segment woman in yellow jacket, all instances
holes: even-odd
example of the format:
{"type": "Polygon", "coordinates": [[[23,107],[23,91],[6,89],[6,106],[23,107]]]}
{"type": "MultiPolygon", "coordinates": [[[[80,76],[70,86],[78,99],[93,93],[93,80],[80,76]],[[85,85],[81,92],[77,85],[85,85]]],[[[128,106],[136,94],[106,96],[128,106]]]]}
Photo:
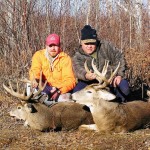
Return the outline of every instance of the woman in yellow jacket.
{"type": "MultiPolygon", "coordinates": [[[[32,62],[31,67],[29,72],[30,78],[31,81],[33,78],[37,79],[36,81],[40,78],[40,73],[42,70],[42,77],[43,79],[48,81],[48,83],[44,90],[42,91],[51,96],[51,100],[56,100],[58,99],[60,95],[70,92],[75,86],[76,82],[72,68],[72,62],[70,57],[66,53],[61,50],[60,45],[60,37],[56,34],[50,34],[46,39],[46,49],[40,50],[35,53],[32,58],[32,62]]],[[[33,86],[36,88],[38,86],[38,82],[33,82],[33,86]]]]}

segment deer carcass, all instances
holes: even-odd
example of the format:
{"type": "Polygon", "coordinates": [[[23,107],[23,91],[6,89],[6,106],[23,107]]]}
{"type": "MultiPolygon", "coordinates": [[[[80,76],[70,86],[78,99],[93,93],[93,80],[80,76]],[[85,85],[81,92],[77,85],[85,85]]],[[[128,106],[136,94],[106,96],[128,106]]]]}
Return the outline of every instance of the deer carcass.
{"type": "Polygon", "coordinates": [[[42,84],[41,79],[42,77],[42,73],[41,76],[37,93],[33,93],[33,92],[28,96],[25,95],[25,91],[23,94],[20,94],[18,90],[15,92],[12,87],[10,82],[10,88],[9,88],[3,84],[3,86],[7,92],[16,97],[17,97],[22,100],[17,106],[17,107],[10,111],[10,116],[13,116],[19,119],[21,119],[25,121],[25,125],[29,125],[31,128],[41,130],[39,131],[52,130],[50,129],[57,130],[68,130],[77,129],[80,125],[85,124],[89,124],[93,123],[93,120],[92,115],[88,107],[74,102],[61,102],[54,104],[49,107],[43,104],[38,102],[35,98],[45,87],[46,83],[46,81],[43,87],[42,84]]]}
{"type": "MultiPolygon", "coordinates": [[[[82,90],[72,94],[72,99],[77,101],[77,103],[84,104],[90,107],[93,117],[95,124],[96,125],[89,126],[83,125],[81,126],[85,129],[93,129],[102,132],[107,132],[105,133],[114,132],[118,133],[123,132],[127,132],[131,131],[150,125],[150,102],[139,101],[135,101],[124,103],[119,103],[112,101],[115,99],[115,95],[106,90],[106,86],[110,83],[117,72],[118,67],[119,69],[119,64],[118,66],[112,74],[109,79],[105,79],[107,78],[105,77],[108,64],[104,67],[106,69],[103,69],[102,73],[99,72],[96,67],[92,60],[92,66],[95,72],[99,79],[100,83],[98,84],[93,84],[86,87],[82,90]]],[[[86,67],[88,67],[85,65],[86,70],[89,71],[86,67]]]]}

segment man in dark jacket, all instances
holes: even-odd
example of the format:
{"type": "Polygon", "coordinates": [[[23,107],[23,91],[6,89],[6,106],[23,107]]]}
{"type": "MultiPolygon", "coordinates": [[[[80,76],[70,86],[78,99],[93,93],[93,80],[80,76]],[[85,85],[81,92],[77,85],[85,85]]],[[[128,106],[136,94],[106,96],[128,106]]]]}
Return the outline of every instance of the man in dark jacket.
{"type": "Polygon", "coordinates": [[[88,85],[97,82],[96,80],[96,76],[93,72],[87,73],[84,67],[85,60],[86,61],[87,61],[88,68],[93,71],[91,64],[93,57],[95,60],[94,64],[95,63],[99,71],[101,72],[105,62],[105,60],[109,60],[109,65],[106,77],[109,77],[112,69],[114,70],[117,66],[120,61],[120,66],[117,74],[114,78],[113,81],[110,86],[111,91],[116,95],[117,99],[121,102],[125,102],[126,98],[129,94],[129,87],[128,83],[124,78],[125,65],[125,61],[123,53],[120,51],[110,43],[107,41],[101,40],[99,41],[97,37],[96,30],[94,29],[89,25],[85,25],[83,29],[81,31],[81,45],[78,50],[75,54],[73,58],[73,66],[74,72],[78,81],[77,85],[76,86],[73,91],[73,93],[82,89],[88,85]]]}

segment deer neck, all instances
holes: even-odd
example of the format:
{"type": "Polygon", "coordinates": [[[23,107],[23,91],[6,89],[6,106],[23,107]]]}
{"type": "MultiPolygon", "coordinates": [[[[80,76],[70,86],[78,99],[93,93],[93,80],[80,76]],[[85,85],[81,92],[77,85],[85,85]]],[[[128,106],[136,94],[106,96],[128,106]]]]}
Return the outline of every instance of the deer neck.
{"type": "Polygon", "coordinates": [[[118,105],[118,103],[108,101],[101,98],[98,98],[94,100],[94,106],[93,107],[99,108],[103,108],[101,107],[109,109],[116,108],[118,105]]]}

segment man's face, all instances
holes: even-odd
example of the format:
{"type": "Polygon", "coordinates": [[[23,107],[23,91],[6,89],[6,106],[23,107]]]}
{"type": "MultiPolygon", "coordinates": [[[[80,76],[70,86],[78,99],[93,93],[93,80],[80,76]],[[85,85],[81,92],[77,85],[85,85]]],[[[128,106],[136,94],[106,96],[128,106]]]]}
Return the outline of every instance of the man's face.
{"type": "Polygon", "coordinates": [[[46,48],[48,52],[51,57],[56,57],[60,52],[61,51],[59,46],[52,44],[53,45],[46,46],[46,48]]]}
{"type": "Polygon", "coordinates": [[[85,43],[81,42],[81,44],[82,48],[85,53],[90,55],[91,54],[96,50],[96,43],[85,43]]]}

